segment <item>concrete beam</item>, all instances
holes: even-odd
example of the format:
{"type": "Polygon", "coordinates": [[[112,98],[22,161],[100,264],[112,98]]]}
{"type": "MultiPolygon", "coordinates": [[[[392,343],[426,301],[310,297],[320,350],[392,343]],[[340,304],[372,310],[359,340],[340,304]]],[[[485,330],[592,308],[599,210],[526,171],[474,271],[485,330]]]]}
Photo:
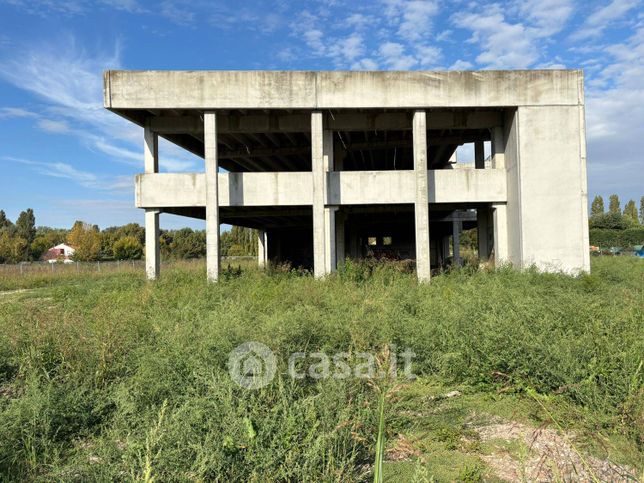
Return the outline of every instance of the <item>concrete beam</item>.
{"type": "MultiPolygon", "coordinates": [[[[245,206],[309,206],[313,205],[312,172],[273,172],[269,173],[218,173],[218,198],[220,207],[245,206]]],[[[376,204],[415,204],[416,177],[415,172],[410,170],[392,171],[364,171],[326,172],[327,190],[325,204],[334,206],[376,204]]],[[[507,197],[505,170],[488,169],[484,170],[466,169],[446,170],[428,170],[427,175],[428,203],[482,203],[505,202],[507,197]]],[[[140,174],[135,177],[135,205],[140,208],[191,207],[206,206],[206,182],[204,173],[158,173],[154,174],[140,174]]]]}
{"type": "MultiPolygon", "coordinates": [[[[219,134],[294,132],[308,133],[308,114],[286,113],[249,114],[244,115],[234,114],[218,114],[218,130],[219,134]]],[[[366,131],[411,130],[411,112],[377,112],[372,113],[360,112],[349,113],[344,112],[324,113],[324,121],[328,129],[335,131],[366,131]]],[[[428,129],[484,129],[503,125],[503,112],[489,110],[478,111],[435,111],[428,120],[428,129]]],[[[151,116],[150,121],[153,130],[160,134],[188,134],[203,135],[203,125],[200,116],[195,114],[190,116],[151,116]]]]}
{"type": "Polygon", "coordinates": [[[421,281],[429,281],[431,276],[430,255],[429,214],[427,163],[427,138],[426,115],[425,111],[415,111],[413,117],[413,148],[415,183],[415,235],[417,278],[421,281]]]}
{"type": "Polygon", "coordinates": [[[341,71],[310,72],[296,71],[106,71],[104,75],[104,106],[113,110],[150,109],[283,109],[406,108],[413,109],[433,107],[490,107],[554,105],[578,105],[581,99],[579,84],[582,73],[577,70],[535,70],[531,71],[452,71],[444,72],[412,71],[408,72],[392,71],[379,72],[341,71]]]}
{"type": "Polygon", "coordinates": [[[215,112],[206,112],[204,115],[204,136],[205,158],[205,195],[206,217],[206,247],[207,251],[206,256],[207,276],[208,282],[214,282],[218,281],[220,260],[219,231],[219,208],[218,175],[217,136],[216,116],[215,112]]]}

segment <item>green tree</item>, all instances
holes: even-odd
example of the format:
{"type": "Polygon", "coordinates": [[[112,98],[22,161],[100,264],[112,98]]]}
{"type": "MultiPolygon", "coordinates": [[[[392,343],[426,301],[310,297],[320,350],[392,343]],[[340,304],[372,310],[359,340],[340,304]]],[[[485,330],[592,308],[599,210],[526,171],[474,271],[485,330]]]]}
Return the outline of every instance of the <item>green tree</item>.
{"type": "Polygon", "coordinates": [[[8,230],[4,229],[0,231],[0,262],[5,263],[17,263],[23,261],[28,248],[28,243],[24,238],[16,236],[12,236],[8,230]]]}
{"type": "Polygon", "coordinates": [[[143,247],[138,238],[131,236],[126,236],[116,241],[113,246],[113,256],[118,260],[130,260],[141,259],[143,252],[143,247]]]}
{"type": "Polygon", "coordinates": [[[589,221],[589,227],[595,229],[625,230],[633,225],[632,220],[624,216],[620,213],[615,213],[609,212],[599,215],[592,216],[589,221]]]}
{"type": "Polygon", "coordinates": [[[135,237],[143,247],[145,240],[145,229],[136,223],[131,223],[123,226],[119,226],[109,227],[101,231],[101,253],[106,257],[113,257],[114,245],[119,239],[126,237],[135,237]]]}
{"type": "Polygon", "coordinates": [[[639,207],[640,221],[643,226],[644,224],[644,196],[642,196],[640,200],[640,209],[639,207]]]}
{"type": "Polygon", "coordinates": [[[9,227],[12,225],[11,221],[7,218],[5,212],[2,210],[0,210],[0,229],[9,227]]]}
{"type": "Polygon", "coordinates": [[[35,218],[33,210],[31,208],[21,212],[15,224],[15,236],[20,239],[26,242],[25,244],[19,243],[25,249],[19,260],[29,260],[31,257],[29,247],[34,240],[36,235],[35,218]]]}
{"type": "Polygon", "coordinates": [[[597,215],[605,213],[604,212],[604,203],[603,199],[600,195],[596,195],[591,205],[591,216],[593,215],[597,215]]]}
{"type": "Polygon", "coordinates": [[[621,213],[620,202],[618,195],[614,194],[609,196],[609,212],[611,213],[615,213],[619,214],[621,213]]]}
{"type": "Polygon", "coordinates": [[[36,235],[35,218],[33,210],[30,208],[25,211],[21,212],[16,222],[16,235],[24,239],[29,243],[33,242],[36,235]]]}
{"type": "Polygon", "coordinates": [[[160,238],[160,248],[163,259],[187,259],[204,257],[206,252],[206,238],[205,231],[194,231],[189,228],[185,228],[178,230],[162,231],[160,238]]]}
{"type": "Polygon", "coordinates": [[[629,200],[625,206],[623,214],[625,214],[623,215],[631,220],[632,220],[633,224],[638,224],[639,222],[637,208],[634,200],[629,200]]]}
{"type": "Polygon", "coordinates": [[[252,256],[257,254],[257,230],[239,226],[232,226],[229,231],[222,233],[221,240],[221,247],[222,255],[227,256],[252,256]]]}
{"type": "Polygon", "coordinates": [[[75,251],[73,258],[78,261],[93,261],[98,260],[101,247],[101,240],[100,233],[96,225],[93,226],[81,221],[76,221],[67,238],[69,245],[73,247],[75,251]]]}

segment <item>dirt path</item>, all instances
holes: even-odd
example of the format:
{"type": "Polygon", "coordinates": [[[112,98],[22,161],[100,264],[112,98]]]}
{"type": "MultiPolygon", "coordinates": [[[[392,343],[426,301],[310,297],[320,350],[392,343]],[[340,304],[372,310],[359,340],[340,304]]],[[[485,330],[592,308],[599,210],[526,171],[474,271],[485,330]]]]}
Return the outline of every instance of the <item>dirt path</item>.
{"type": "Polygon", "coordinates": [[[503,444],[498,445],[499,450],[487,455],[482,455],[481,459],[491,468],[498,477],[508,481],[525,481],[538,482],[561,481],[638,481],[638,476],[635,470],[587,455],[580,455],[571,442],[571,436],[562,435],[552,428],[536,428],[515,422],[503,422],[475,428],[483,442],[498,443],[517,442],[523,450],[518,455],[502,450],[503,444]]]}

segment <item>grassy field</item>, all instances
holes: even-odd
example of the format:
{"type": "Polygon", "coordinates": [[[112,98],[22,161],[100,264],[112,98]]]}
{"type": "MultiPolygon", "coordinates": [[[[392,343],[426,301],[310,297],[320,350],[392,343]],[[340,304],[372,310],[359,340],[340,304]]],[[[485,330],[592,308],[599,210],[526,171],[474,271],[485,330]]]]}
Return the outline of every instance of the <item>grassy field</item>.
{"type": "Polygon", "coordinates": [[[372,475],[378,424],[378,395],[385,393],[385,481],[471,481],[536,478],[634,481],[642,477],[644,454],[644,261],[617,257],[594,259],[592,274],[577,278],[532,272],[462,270],[435,277],[429,285],[418,285],[413,274],[397,272],[396,267],[353,265],[324,282],[293,273],[265,273],[250,269],[225,271],[220,284],[207,286],[204,267],[177,265],[151,285],[139,271],[88,274],[40,275],[0,278],[0,480],[79,481],[143,480],[148,481],[370,481],[372,475]],[[285,373],[291,352],[370,352],[384,357],[387,347],[409,348],[416,354],[413,367],[417,380],[293,379],[285,373]],[[277,354],[278,372],[272,383],[259,390],[244,390],[231,380],[227,369],[229,351],[247,340],[265,343],[277,354]]]}

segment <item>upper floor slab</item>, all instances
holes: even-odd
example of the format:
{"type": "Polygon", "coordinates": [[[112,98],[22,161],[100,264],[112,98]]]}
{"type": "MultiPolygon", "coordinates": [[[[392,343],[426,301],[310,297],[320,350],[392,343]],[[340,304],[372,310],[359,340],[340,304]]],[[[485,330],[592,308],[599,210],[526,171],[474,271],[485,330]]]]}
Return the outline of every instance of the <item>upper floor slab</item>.
{"type": "Polygon", "coordinates": [[[121,71],[113,70],[104,72],[104,107],[125,115],[124,111],[140,109],[340,109],[400,109],[458,107],[490,107],[580,105],[584,103],[583,86],[583,72],[579,70],[468,71],[165,71],[121,71]]]}

